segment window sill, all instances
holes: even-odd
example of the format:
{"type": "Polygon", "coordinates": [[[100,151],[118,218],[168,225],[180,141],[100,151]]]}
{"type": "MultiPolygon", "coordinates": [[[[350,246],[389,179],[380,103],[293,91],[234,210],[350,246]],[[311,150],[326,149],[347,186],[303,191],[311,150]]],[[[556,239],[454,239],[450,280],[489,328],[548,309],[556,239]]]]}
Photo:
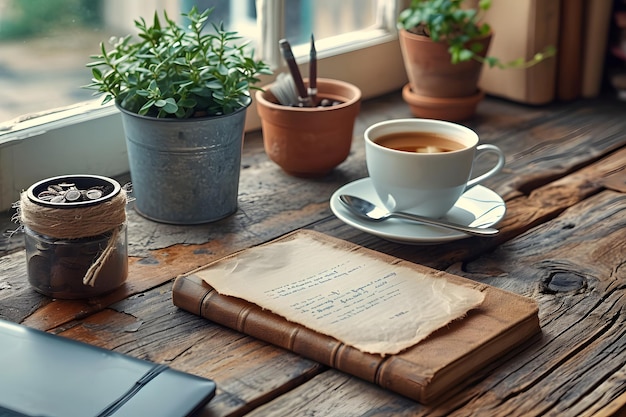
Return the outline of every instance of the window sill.
{"type": "MultiPolygon", "coordinates": [[[[23,189],[44,178],[60,175],[89,173],[113,177],[127,173],[129,169],[123,129],[118,111],[113,104],[101,106],[100,99],[44,114],[37,114],[0,126],[0,211],[9,210],[23,189]]],[[[383,42],[373,45],[369,48],[343,53],[340,58],[333,56],[322,59],[318,62],[318,73],[325,78],[334,78],[350,82],[360,87],[363,99],[371,98],[400,89],[407,82],[397,38],[390,38],[383,42]],[[367,65],[367,71],[363,71],[363,65],[367,65]]],[[[261,125],[254,100],[247,113],[246,131],[259,130],[261,125]]],[[[265,76],[259,84],[267,85],[274,79],[265,76]]],[[[301,63],[301,72],[306,75],[306,63],[301,63]]],[[[280,67],[274,74],[286,70],[280,67]]]]}

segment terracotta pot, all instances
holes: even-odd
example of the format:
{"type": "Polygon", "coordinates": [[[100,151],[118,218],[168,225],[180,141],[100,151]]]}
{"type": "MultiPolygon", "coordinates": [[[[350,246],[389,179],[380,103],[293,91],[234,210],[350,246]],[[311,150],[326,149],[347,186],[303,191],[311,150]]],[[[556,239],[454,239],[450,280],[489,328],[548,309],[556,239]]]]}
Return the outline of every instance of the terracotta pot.
{"type": "Polygon", "coordinates": [[[458,97],[444,98],[424,96],[420,96],[412,91],[410,84],[406,84],[401,92],[404,100],[409,106],[413,115],[422,118],[427,118],[451,121],[459,121],[468,119],[474,115],[478,104],[484,97],[484,91],[479,90],[473,95],[465,97],[458,97]]]}
{"type": "Polygon", "coordinates": [[[313,177],[326,175],[346,159],[350,153],[354,123],[360,108],[361,91],[358,87],[342,81],[327,79],[317,79],[318,99],[326,98],[335,101],[343,103],[327,107],[293,107],[281,105],[271,92],[271,85],[265,86],[264,91],[256,92],[257,111],[261,119],[265,151],[270,159],[291,175],[305,177],[313,177]]]}
{"type": "MultiPolygon", "coordinates": [[[[451,63],[451,57],[448,51],[448,44],[444,42],[434,42],[428,37],[414,34],[402,29],[399,33],[400,44],[406,71],[412,91],[419,96],[436,97],[442,98],[475,96],[478,90],[477,85],[483,65],[474,59],[456,64],[451,63]]],[[[490,35],[478,41],[484,45],[481,55],[486,55],[492,36],[490,35]]]]}

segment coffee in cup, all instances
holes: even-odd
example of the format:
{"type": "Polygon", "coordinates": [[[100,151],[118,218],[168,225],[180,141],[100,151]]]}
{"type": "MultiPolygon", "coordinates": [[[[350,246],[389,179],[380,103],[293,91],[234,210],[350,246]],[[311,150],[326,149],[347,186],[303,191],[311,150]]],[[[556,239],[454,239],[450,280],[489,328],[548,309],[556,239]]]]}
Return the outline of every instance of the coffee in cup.
{"type": "Polygon", "coordinates": [[[422,153],[449,152],[462,149],[463,145],[451,139],[444,135],[427,132],[401,132],[393,133],[379,137],[375,142],[382,146],[400,151],[422,153]]]}
{"type": "Polygon", "coordinates": [[[420,119],[414,118],[390,120],[374,124],[365,131],[366,164],[374,189],[387,209],[394,211],[405,211],[430,217],[442,217],[452,208],[464,191],[499,172],[504,165],[505,159],[501,150],[495,145],[484,144],[478,145],[479,139],[477,134],[469,128],[454,123],[430,119],[420,119]],[[495,166],[487,172],[470,180],[475,159],[485,153],[494,153],[498,159],[495,166]]]}

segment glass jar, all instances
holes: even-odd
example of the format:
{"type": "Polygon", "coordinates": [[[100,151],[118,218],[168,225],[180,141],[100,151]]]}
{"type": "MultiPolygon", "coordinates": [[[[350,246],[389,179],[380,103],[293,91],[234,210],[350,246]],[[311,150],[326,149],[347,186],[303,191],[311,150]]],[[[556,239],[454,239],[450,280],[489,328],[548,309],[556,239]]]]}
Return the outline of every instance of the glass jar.
{"type": "Polygon", "coordinates": [[[37,233],[24,226],[28,278],[30,285],[37,291],[54,298],[73,299],[94,297],[113,291],[124,283],[127,277],[127,228],[125,223],[118,227],[117,233],[109,232],[96,236],[77,239],[59,239],[37,233]],[[111,238],[115,239],[113,249],[104,261],[95,281],[92,286],[84,282],[84,278],[101,253],[108,247],[111,238]]]}
{"type": "Polygon", "coordinates": [[[109,178],[89,175],[76,175],[50,178],[34,184],[22,196],[20,202],[20,219],[24,230],[28,280],[35,290],[50,297],[68,299],[76,299],[100,296],[118,288],[126,281],[128,269],[127,230],[125,207],[126,195],[117,182],[109,178]]]}

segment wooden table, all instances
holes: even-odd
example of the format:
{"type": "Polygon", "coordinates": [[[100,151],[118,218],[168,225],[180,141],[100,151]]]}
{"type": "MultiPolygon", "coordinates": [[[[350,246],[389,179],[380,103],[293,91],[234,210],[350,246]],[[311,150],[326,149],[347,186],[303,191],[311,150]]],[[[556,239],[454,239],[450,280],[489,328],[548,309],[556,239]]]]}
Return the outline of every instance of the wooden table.
{"type": "Polygon", "coordinates": [[[626,398],[626,129],[626,105],[610,98],[532,108],[490,98],[480,105],[476,119],[466,123],[480,134],[482,141],[499,145],[508,157],[504,171],[485,184],[505,198],[508,210],[498,237],[491,239],[470,238],[441,245],[415,246],[392,243],[353,229],[336,218],[329,209],[329,197],[339,186],[366,176],[362,135],[365,128],[375,122],[392,118],[412,117],[398,92],[363,104],[350,157],[331,175],[317,180],[288,177],[264,155],[260,131],[246,136],[237,214],[214,224],[184,227],[153,223],[129,210],[130,273],[126,287],[108,296],[90,302],[51,300],[34,292],[28,285],[21,236],[2,242],[0,262],[0,317],[127,354],[214,379],[219,390],[202,415],[451,415],[513,416],[517,415],[602,416],[625,411],[626,398]],[[473,376],[465,389],[450,398],[428,407],[178,309],[171,303],[172,278],[235,251],[263,243],[299,228],[312,229],[379,251],[531,297],[538,302],[543,337],[473,376]]]}

